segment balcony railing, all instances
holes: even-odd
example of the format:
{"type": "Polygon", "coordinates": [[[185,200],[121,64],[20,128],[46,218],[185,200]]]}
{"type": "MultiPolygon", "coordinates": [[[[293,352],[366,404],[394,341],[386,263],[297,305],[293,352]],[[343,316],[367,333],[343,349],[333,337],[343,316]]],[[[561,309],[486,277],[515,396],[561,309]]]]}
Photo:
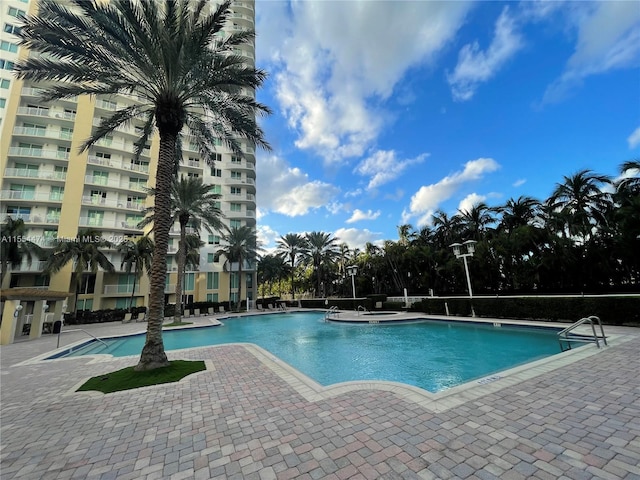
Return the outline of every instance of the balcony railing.
{"type": "Polygon", "coordinates": [[[71,112],[67,112],[51,111],[50,109],[38,107],[18,107],[18,114],[21,115],[37,116],[40,117],[62,119],[73,121],[77,115],[71,112]]]}
{"type": "Polygon", "coordinates": [[[66,172],[44,171],[37,170],[31,169],[25,169],[7,168],[5,171],[5,176],[8,177],[35,178],[39,179],[58,180],[66,180],[66,172]]]}
{"type": "Polygon", "coordinates": [[[68,160],[70,155],[69,152],[64,151],[46,150],[33,148],[17,147],[10,147],[9,152],[9,156],[31,157],[36,158],[40,158],[61,159],[68,160]]]}
{"type": "Polygon", "coordinates": [[[85,175],[85,183],[87,184],[101,186],[132,190],[144,192],[146,187],[147,186],[139,183],[132,183],[126,180],[109,179],[101,176],[85,175]]]}
{"type": "Polygon", "coordinates": [[[27,272],[36,272],[43,271],[46,265],[47,261],[34,261],[30,264],[24,263],[12,268],[12,271],[27,272]]]}
{"type": "Polygon", "coordinates": [[[47,201],[62,202],[62,195],[55,193],[54,194],[43,192],[15,191],[13,190],[2,190],[0,193],[0,199],[5,200],[26,200],[43,201],[47,201]]]}
{"type": "Polygon", "coordinates": [[[145,173],[149,173],[149,164],[135,164],[121,160],[116,160],[108,158],[99,157],[94,155],[89,155],[87,158],[88,163],[95,165],[106,166],[121,169],[145,173]]]}
{"type": "Polygon", "coordinates": [[[136,283],[135,292],[133,290],[133,285],[104,285],[103,293],[109,295],[127,294],[131,295],[132,293],[136,294],[140,294],[140,285],[136,283]]]}

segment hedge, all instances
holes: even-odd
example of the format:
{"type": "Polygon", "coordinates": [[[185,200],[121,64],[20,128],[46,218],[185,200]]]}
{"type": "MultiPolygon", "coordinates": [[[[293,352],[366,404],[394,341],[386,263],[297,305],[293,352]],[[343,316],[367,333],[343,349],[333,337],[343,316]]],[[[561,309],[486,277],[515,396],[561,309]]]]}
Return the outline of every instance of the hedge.
{"type": "Polygon", "coordinates": [[[474,298],[471,302],[470,298],[429,298],[413,304],[411,310],[434,315],[446,315],[446,303],[450,315],[461,316],[471,316],[471,303],[476,315],[480,317],[540,320],[547,321],[574,322],[584,317],[594,315],[599,317],[603,323],[611,325],[629,325],[640,326],[640,296],[635,297],[606,297],[535,297],[513,298],[504,297],[490,298],[474,298]]]}

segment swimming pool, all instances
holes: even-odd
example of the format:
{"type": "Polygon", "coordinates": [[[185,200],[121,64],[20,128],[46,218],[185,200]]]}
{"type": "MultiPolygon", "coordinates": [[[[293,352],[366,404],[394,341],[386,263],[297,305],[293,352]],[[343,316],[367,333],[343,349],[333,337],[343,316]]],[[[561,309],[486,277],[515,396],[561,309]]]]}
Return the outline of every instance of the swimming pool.
{"type": "MultiPolygon", "coordinates": [[[[166,350],[239,342],[254,343],[265,349],[323,385],[356,380],[379,380],[394,381],[420,387],[433,393],[522,364],[561,353],[555,329],[500,326],[466,322],[426,321],[386,324],[343,324],[324,322],[324,312],[291,312],[222,319],[223,325],[163,331],[163,336],[166,350]]],[[[107,346],[93,340],[70,352],[63,352],[49,358],[57,358],[82,355],[107,354],[115,356],[139,355],[145,340],[144,334],[123,337],[103,339],[107,346]]]]}

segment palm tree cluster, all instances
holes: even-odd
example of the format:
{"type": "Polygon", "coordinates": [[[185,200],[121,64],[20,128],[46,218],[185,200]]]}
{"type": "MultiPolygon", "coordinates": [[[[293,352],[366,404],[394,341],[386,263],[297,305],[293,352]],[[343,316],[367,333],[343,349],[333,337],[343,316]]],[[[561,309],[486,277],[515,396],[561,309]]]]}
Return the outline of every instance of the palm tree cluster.
{"type": "Polygon", "coordinates": [[[357,288],[359,295],[373,293],[402,294],[405,287],[411,293],[427,294],[431,291],[438,295],[465,294],[467,290],[462,262],[455,257],[449,245],[470,239],[477,241],[475,255],[470,258],[474,293],[483,294],[573,292],[637,291],[640,283],[640,161],[628,161],[620,166],[620,179],[614,180],[589,170],[582,170],[556,184],[550,197],[543,201],[527,196],[509,199],[502,205],[491,207],[484,203],[478,203],[468,210],[451,216],[439,210],[432,217],[430,225],[417,230],[410,225],[398,226],[398,241],[384,241],[381,245],[367,244],[364,250],[351,250],[327,233],[286,234],[278,242],[278,255],[287,262],[275,262],[273,256],[262,258],[259,269],[263,292],[278,294],[271,286],[285,283],[293,294],[295,285],[304,291],[315,291],[316,295],[350,295],[350,281],[345,272],[345,265],[358,265],[357,288]]]}

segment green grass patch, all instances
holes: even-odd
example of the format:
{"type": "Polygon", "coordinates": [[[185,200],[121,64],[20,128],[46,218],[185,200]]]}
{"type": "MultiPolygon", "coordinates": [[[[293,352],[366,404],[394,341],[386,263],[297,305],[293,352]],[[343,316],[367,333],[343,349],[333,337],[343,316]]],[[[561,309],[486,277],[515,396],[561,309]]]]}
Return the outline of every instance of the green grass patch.
{"type": "Polygon", "coordinates": [[[173,323],[163,324],[163,327],[174,327],[179,326],[190,325],[194,323],[192,322],[171,322],[173,323]]]}
{"type": "Polygon", "coordinates": [[[206,370],[205,361],[193,361],[175,360],[170,362],[169,366],[141,372],[134,371],[134,367],[129,367],[109,373],[94,377],[89,380],[78,389],[78,391],[99,391],[103,393],[109,393],[153,385],[176,382],[189,375],[197,372],[206,370]]]}

